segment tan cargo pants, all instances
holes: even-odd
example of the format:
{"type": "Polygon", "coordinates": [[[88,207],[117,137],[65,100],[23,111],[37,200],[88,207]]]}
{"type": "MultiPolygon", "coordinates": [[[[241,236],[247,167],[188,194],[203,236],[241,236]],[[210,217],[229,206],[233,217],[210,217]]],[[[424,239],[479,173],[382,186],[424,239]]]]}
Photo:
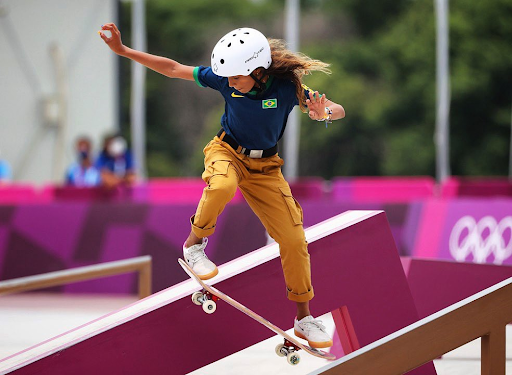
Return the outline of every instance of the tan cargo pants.
{"type": "Polygon", "coordinates": [[[314,295],[311,281],[310,258],[303,228],[302,209],[297,201],[293,198],[289,185],[284,178],[281,172],[281,167],[285,162],[277,155],[266,158],[250,158],[244,154],[238,153],[229,145],[216,136],[204,149],[205,159],[205,170],[202,176],[207,185],[204,190],[195,215],[191,218],[192,230],[197,237],[207,237],[213,234],[215,229],[217,218],[222,212],[225,206],[234,196],[238,187],[251,208],[259,218],[269,234],[279,245],[280,249],[281,261],[287,289],[287,295],[290,300],[298,302],[305,302],[311,300],[314,295]]]}

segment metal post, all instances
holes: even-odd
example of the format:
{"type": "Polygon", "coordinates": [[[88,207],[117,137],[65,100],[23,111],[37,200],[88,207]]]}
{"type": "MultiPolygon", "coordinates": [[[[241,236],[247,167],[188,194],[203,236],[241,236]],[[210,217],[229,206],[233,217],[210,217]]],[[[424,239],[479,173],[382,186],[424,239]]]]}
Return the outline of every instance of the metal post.
{"type": "MultiPolygon", "coordinates": [[[[289,116],[285,133],[284,152],[284,157],[285,161],[284,168],[284,175],[291,181],[295,180],[298,175],[298,160],[300,133],[299,120],[299,114],[300,112],[298,108],[294,108],[289,116]]],[[[300,7],[299,0],[286,0],[285,9],[285,38],[291,51],[297,51],[299,46],[299,35],[300,7]]]]}
{"type": "MultiPolygon", "coordinates": [[[[145,126],[145,82],[146,68],[141,64],[132,61],[131,103],[131,107],[130,111],[131,119],[132,150],[135,158],[135,169],[137,174],[140,178],[144,179],[146,175],[145,146],[146,141],[145,126]]],[[[145,14],[145,0],[133,0],[132,9],[132,27],[133,45],[134,49],[141,51],[146,51],[146,37],[145,14]]]]}
{"type": "Polygon", "coordinates": [[[67,109],[68,97],[67,73],[64,55],[61,47],[56,43],[52,43],[49,48],[50,54],[55,70],[56,93],[54,97],[55,103],[57,107],[57,117],[55,123],[56,135],[52,167],[52,181],[56,182],[61,180],[65,168],[64,163],[67,138],[68,122],[68,113],[67,109]]]}
{"type": "Polygon", "coordinates": [[[449,145],[449,124],[450,102],[450,91],[449,62],[448,51],[449,47],[448,26],[448,0],[435,0],[437,39],[436,37],[437,57],[436,77],[437,89],[436,130],[435,136],[436,152],[436,178],[438,183],[442,183],[450,174],[449,145]]]}

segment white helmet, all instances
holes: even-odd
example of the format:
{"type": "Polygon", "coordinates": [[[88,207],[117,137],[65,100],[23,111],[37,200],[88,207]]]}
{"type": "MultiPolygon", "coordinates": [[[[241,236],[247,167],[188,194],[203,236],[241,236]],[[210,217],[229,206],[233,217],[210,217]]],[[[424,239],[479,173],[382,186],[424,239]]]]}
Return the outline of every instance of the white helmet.
{"type": "Polygon", "coordinates": [[[239,28],[228,33],[217,43],[212,52],[211,61],[211,66],[214,73],[219,76],[226,77],[241,75],[246,76],[250,75],[252,71],[260,67],[267,69],[271,64],[271,55],[270,46],[266,37],[260,31],[250,28],[239,28]]]}

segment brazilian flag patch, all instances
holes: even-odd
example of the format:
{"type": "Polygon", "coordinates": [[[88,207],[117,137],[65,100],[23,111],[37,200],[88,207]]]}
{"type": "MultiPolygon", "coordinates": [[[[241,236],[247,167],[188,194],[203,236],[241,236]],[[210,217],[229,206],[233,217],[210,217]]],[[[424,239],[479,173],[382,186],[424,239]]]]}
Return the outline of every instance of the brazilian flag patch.
{"type": "Polygon", "coordinates": [[[265,109],[277,108],[277,99],[264,99],[266,100],[262,100],[262,108],[265,109]]]}

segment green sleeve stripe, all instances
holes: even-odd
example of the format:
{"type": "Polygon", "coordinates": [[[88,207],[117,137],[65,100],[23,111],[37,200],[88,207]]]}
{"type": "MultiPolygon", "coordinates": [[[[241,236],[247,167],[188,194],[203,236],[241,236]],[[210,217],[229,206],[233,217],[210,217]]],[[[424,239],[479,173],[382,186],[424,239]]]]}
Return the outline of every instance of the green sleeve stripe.
{"type": "Polygon", "coordinates": [[[199,67],[195,67],[193,71],[193,76],[196,83],[199,87],[205,87],[207,86],[203,86],[200,82],[198,78],[198,75],[199,67]]]}

